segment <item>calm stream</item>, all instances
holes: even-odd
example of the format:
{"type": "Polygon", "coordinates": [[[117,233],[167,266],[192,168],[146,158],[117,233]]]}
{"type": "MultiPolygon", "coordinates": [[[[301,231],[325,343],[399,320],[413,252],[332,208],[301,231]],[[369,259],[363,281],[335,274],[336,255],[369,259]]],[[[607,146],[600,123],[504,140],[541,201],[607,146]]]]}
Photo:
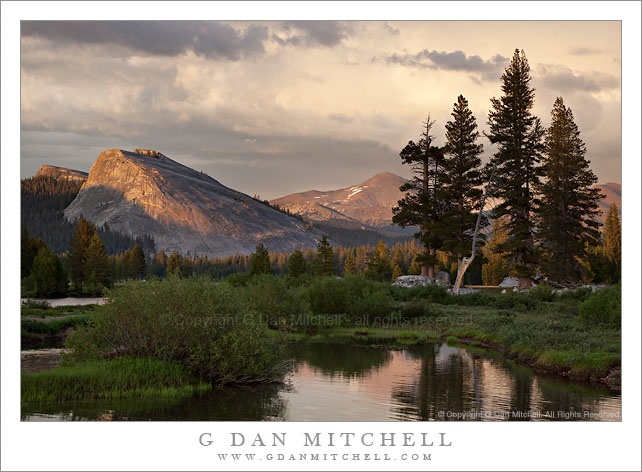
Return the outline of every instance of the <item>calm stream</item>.
{"type": "Polygon", "coordinates": [[[541,376],[491,353],[436,344],[412,347],[401,350],[379,347],[321,343],[295,345],[296,366],[287,384],[251,386],[221,389],[197,397],[84,402],[71,405],[52,405],[22,411],[22,419],[34,421],[101,420],[205,420],[350,421],[429,420],[604,420],[619,421],[621,417],[621,396],[603,386],[572,382],[560,377],[541,376]]]}

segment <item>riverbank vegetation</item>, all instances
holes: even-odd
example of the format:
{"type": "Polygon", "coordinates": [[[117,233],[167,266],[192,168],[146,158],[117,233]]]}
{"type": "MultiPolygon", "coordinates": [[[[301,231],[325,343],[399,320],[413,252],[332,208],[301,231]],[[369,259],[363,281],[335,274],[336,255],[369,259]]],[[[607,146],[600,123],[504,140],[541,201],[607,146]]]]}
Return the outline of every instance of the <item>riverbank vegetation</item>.
{"type": "MultiPolygon", "coordinates": [[[[75,398],[105,398],[119,389],[119,381],[128,386],[124,395],[156,394],[156,386],[144,380],[153,377],[157,363],[180,366],[185,375],[208,385],[281,381],[288,370],[289,347],[301,342],[315,343],[338,342],[397,346],[444,341],[499,351],[509,358],[540,371],[566,375],[578,380],[600,380],[620,364],[619,285],[593,292],[590,288],[559,292],[543,286],[525,292],[497,293],[478,293],[454,296],[438,285],[406,288],[353,275],[340,279],[332,277],[306,277],[288,278],[266,275],[256,275],[240,282],[234,276],[228,281],[214,282],[206,278],[178,278],[126,282],[116,286],[107,293],[107,305],[91,307],[92,315],[77,314],[72,320],[88,318],[74,327],[65,344],[69,352],[64,356],[63,366],[48,373],[30,374],[23,378],[24,401],[45,401],[75,398]],[[106,371],[104,384],[90,379],[95,375],[99,378],[101,370],[106,371]],[[128,371],[120,376],[116,373],[122,368],[128,371]],[[142,359],[141,364],[129,365],[142,359]]],[[[48,309],[28,308],[31,318],[44,315],[48,309]]],[[[184,386],[172,382],[161,384],[171,389],[184,386]]],[[[49,324],[68,317],[49,316],[49,324]]],[[[191,381],[186,384],[188,391],[195,385],[191,381]]]]}
{"type": "Polygon", "coordinates": [[[69,333],[74,328],[86,325],[95,314],[96,305],[68,306],[51,307],[46,301],[28,300],[21,305],[21,345],[22,349],[61,347],[69,333]]]}
{"type": "Polygon", "coordinates": [[[178,363],[161,361],[157,359],[123,357],[110,360],[91,360],[58,367],[54,369],[35,373],[22,373],[21,386],[21,401],[26,404],[33,403],[50,403],[106,399],[118,399],[142,396],[181,396],[202,393],[211,389],[210,384],[190,374],[178,363]]]}

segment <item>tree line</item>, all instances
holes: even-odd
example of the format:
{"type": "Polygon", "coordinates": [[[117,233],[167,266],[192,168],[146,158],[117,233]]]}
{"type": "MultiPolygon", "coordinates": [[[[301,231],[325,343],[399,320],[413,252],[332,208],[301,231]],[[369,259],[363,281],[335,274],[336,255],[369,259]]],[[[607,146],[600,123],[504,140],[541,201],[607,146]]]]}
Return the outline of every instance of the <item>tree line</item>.
{"type": "MultiPolygon", "coordinates": [[[[536,92],[530,85],[530,67],[523,51],[515,50],[512,60],[501,77],[502,97],[492,99],[488,119],[489,131],[483,135],[497,148],[488,163],[482,166],[481,155],[483,150],[476,120],[464,96],[459,95],[446,125],[445,146],[437,146],[432,131],[435,122],[428,116],[418,142],[410,141],[400,153],[401,161],[412,169],[413,178],[400,188],[406,194],[393,210],[393,222],[403,227],[419,227],[416,236],[423,246],[416,259],[421,265],[421,274],[433,277],[438,251],[447,252],[461,264],[463,256],[470,255],[480,210],[479,227],[481,231],[490,224],[488,216],[494,221],[493,239],[479,252],[493,258],[487,274],[506,264],[506,272],[519,278],[521,289],[530,286],[537,270],[552,280],[574,282],[590,278],[591,264],[595,265],[602,247],[608,245],[599,233],[598,203],[604,196],[595,186],[597,179],[586,158],[586,149],[570,108],[566,106],[562,97],[556,99],[551,112],[551,125],[545,130],[540,119],[532,113],[536,92]],[[499,202],[488,215],[480,208],[485,184],[490,196],[499,202]]],[[[496,281],[496,277],[488,275],[487,280],[496,281]]]]}
{"type": "Polygon", "coordinates": [[[118,255],[109,255],[96,226],[81,217],[75,224],[69,244],[70,250],[59,256],[48,246],[42,238],[35,238],[30,236],[26,226],[21,226],[21,276],[24,293],[40,296],[54,296],[68,294],[100,294],[103,288],[111,285],[114,281],[144,277],[146,272],[146,257],[140,243],[118,255]]]}
{"type": "MultiPolygon", "coordinates": [[[[76,197],[83,182],[48,176],[38,176],[21,180],[21,224],[25,226],[29,234],[37,238],[41,238],[55,253],[61,254],[70,250],[70,242],[74,232],[75,225],[64,218],[64,210],[76,197]]],[[[141,246],[146,253],[155,252],[154,239],[148,235],[140,235],[133,238],[113,230],[106,224],[97,229],[108,254],[120,254],[133,247],[137,244],[141,246]]]]}
{"type": "MultiPolygon", "coordinates": [[[[31,238],[23,225],[22,232],[22,261],[23,287],[30,293],[41,296],[51,296],[67,294],[100,294],[103,288],[119,281],[151,277],[162,278],[173,275],[183,278],[205,276],[217,280],[230,277],[244,279],[261,274],[270,274],[292,278],[302,277],[359,275],[375,281],[393,281],[401,275],[418,275],[422,272],[421,259],[423,248],[420,241],[412,240],[389,245],[381,241],[376,245],[342,246],[332,247],[325,235],[314,249],[310,247],[290,252],[270,252],[260,243],[253,254],[239,254],[218,258],[162,251],[146,255],[139,245],[120,254],[108,255],[95,226],[81,218],[76,224],[71,244],[71,251],[58,256],[39,238],[31,238]]],[[[582,262],[582,282],[613,283],[619,280],[621,252],[621,229],[617,208],[612,205],[607,218],[603,236],[599,245],[587,249],[587,259],[582,262]]],[[[492,236],[483,248],[477,261],[466,274],[465,284],[497,285],[510,273],[511,255],[502,249],[508,235],[506,225],[495,219],[492,236]]],[[[459,264],[456,256],[441,250],[435,250],[435,270],[447,272],[453,281],[459,264]]]]}

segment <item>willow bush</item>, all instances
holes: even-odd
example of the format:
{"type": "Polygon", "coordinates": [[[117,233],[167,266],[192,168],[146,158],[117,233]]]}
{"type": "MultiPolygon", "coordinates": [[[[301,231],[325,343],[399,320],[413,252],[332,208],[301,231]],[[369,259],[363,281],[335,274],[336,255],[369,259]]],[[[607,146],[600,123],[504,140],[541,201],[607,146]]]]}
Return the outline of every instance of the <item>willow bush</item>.
{"type": "Polygon", "coordinates": [[[135,281],[116,286],[107,292],[108,303],[100,307],[96,315],[87,327],[76,330],[67,340],[67,346],[72,352],[65,358],[68,362],[129,356],[135,358],[146,357],[179,362],[194,374],[218,383],[268,381],[279,378],[285,367],[285,339],[280,333],[269,330],[262,316],[252,309],[249,302],[242,292],[224,283],[217,283],[207,279],[182,279],[173,277],[165,280],[135,281]]]}

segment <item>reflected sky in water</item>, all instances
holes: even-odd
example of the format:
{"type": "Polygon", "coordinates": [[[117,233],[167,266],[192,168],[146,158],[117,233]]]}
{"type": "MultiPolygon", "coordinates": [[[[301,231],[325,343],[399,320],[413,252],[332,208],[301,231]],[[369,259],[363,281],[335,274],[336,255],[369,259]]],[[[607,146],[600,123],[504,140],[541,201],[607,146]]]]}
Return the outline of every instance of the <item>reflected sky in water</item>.
{"type": "Polygon", "coordinates": [[[322,421],[469,420],[493,421],[528,420],[621,420],[621,396],[603,386],[572,382],[560,377],[535,375],[532,371],[491,353],[436,344],[411,347],[401,350],[368,346],[319,343],[294,345],[295,367],[286,384],[261,385],[221,389],[196,397],[177,399],[131,399],[120,401],[100,401],[69,405],[52,405],[23,410],[22,420],[215,420],[322,421]]]}

